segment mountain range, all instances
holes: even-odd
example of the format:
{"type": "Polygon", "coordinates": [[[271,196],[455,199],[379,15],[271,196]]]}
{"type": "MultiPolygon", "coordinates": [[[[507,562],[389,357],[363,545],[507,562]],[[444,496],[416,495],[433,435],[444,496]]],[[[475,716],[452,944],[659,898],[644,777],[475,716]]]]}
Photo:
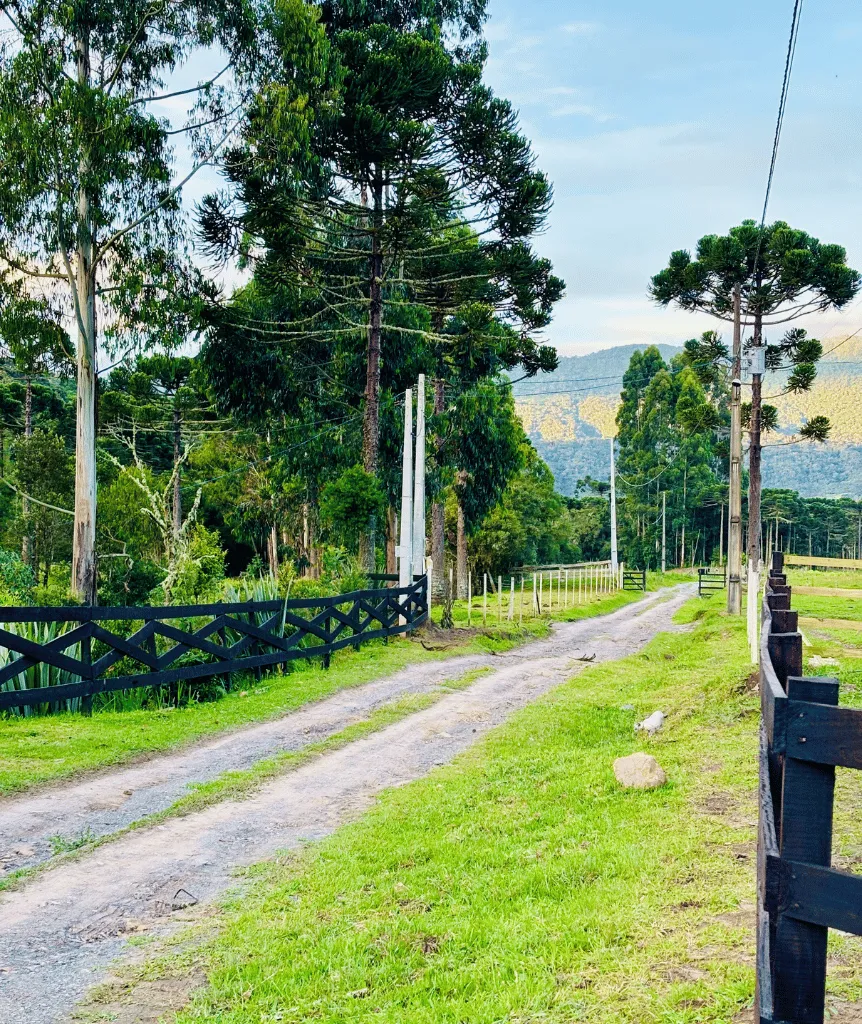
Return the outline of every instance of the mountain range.
{"type": "MultiPolygon", "coordinates": [[[[862,497],[862,338],[824,340],[825,355],[818,367],[818,378],[810,391],[800,395],[782,395],[783,381],[778,374],[768,374],[764,386],[764,399],[779,408],[780,432],[765,439],[764,456],[764,486],[792,488],[804,496],[839,496],[862,497]],[[827,415],[833,425],[828,443],[788,443],[799,425],[815,415],[827,415]]],[[[585,355],[562,357],[556,371],[512,384],[517,408],[528,436],[554,473],[558,489],[565,494],[574,494],[578,481],[588,475],[599,480],[609,479],[609,439],[615,432],[615,418],[623,376],[633,353],[645,349],[643,345],[623,345],[585,355]]],[[[681,347],[659,344],[658,348],[667,363],[681,351],[681,347]]]]}

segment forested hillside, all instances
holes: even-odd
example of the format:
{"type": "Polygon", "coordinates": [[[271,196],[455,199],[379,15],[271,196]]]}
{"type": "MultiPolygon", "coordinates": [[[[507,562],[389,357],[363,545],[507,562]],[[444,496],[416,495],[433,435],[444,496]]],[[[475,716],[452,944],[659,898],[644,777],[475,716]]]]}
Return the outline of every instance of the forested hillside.
{"type": "MultiPolygon", "coordinates": [[[[578,480],[590,476],[604,481],[609,478],[609,452],[603,441],[613,434],[622,378],[632,354],[645,346],[620,346],[582,356],[561,358],[558,370],[515,385],[516,407],[529,437],[552,471],[563,494],[574,494],[578,480]]],[[[805,496],[862,496],[862,341],[837,338],[824,341],[826,355],[818,367],[818,378],[808,393],[779,395],[782,383],[779,374],[769,374],[763,392],[778,409],[781,424],[797,424],[819,415],[828,415],[832,425],[830,440],[824,445],[780,445],[786,438],[777,433],[768,439],[764,452],[764,487],[787,487],[805,496]]],[[[657,346],[666,362],[681,351],[681,347],[657,346]]]]}

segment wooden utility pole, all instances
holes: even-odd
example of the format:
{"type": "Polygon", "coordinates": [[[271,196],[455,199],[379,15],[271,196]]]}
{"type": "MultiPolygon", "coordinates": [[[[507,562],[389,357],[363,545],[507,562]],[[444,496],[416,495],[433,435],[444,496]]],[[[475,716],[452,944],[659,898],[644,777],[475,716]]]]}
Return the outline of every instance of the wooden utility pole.
{"type": "Polygon", "coordinates": [[[666,499],[667,491],[662,491],[662,536],[661,559],[661,567],[662,573],[666,573],[666,499]]]}
{"type": "Polygon", "coordinates": [[[742,510],[741,506],[742,474],[741,370],[741,288],[736,284],[733,297],[733,356],[731,398],[730,468],[729,477],[728,585],[727,604],[728,614],[741,615],[742,579],[742,510]]]}

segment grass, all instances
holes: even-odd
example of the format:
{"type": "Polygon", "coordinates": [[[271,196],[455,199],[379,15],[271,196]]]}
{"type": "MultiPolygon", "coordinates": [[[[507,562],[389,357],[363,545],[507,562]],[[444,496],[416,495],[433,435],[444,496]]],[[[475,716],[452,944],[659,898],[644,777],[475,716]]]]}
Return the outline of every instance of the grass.
{"type": "Polygon", "coordinates": [[[862,621],[862,601],[853,598],[831,597],[794,593],[792,597],[792,607],[799,612],[800,617],[811,617],[827,619],[832,618],[844,619],[851,621],[862,621]]]}
{"type": "MultiPolygon", "coordinates": [[[[179,1024],[207,1021],[228,1024],[372,1021],[419,1024],[561,1024],[576,1021],[671,1024],[726,1024],[752,999],[757,699],[749,686],[743,622],[723,616],[720,597],[688,603],[679,618],[694,624],[693,633],[660,635],[639,655],[586,670],[496,730],[475,748],[422,781],[385,793],[375,809],[325,841],[252,870],[246,889],[228,907],[217,936],[182,957],[185,968],[206,971],[211,985],[180,1014],[179,1024]],[[653,792],[623,791],[613,780],[612,760],[646,746],[668,772],[669,784],[653,792]],[[665,730],[651,742],[633,733],[633,722],[659,707],[670,714],[665,730]]],[[[840,937],[832,948],[841,965],[832,975],[833,991],[846,996],[859,995],[860,944],[840,937]]],[[[172,968],[173,952],[145,968],[152,975],[172,968]]]]}
{"type": "MultiPolygon", "coordinates": [[[[348,649],[333,656],[331,668],[326,672],[317,661],[297,665],[291,673],[270,673],[258,684],[252,680],[216,701],[190,704],[184,707],[100,712],[88,719],[76,714],[0,719],[0,797],[21,792],[32,787],[72,777],[84,772],[130,763],[140,757],[171,750],[212,735],[278,717],[312,701],[321,699],[340,689],[358,686],[411,665],[461,654],[507,650],[530,639],[548,635],[549,616],[510,623],[491,621],[483,628],[447,639],[445,648],[428,650],[415,638],[392,638],[388,644],[373,642],[363,645],[358,652],[348,649]]],[[[643,595],[625,593],[606,595],[602,600],[557,613],[552,617],[573,619],[610,612],[643,595]]],[[[428,641],[433,649],[436,643],[432,636],[428,641]]],[[[474,629],[482,624],[474,618],[474,629]]]]}
{"type": "Polygon", "coordinates": [[[846,589],[862,589],[862,570],[818,569],[803,569],[792,566],[786,566],[787,582],[793,586],[805,586],[828,587],[846,589]]]}

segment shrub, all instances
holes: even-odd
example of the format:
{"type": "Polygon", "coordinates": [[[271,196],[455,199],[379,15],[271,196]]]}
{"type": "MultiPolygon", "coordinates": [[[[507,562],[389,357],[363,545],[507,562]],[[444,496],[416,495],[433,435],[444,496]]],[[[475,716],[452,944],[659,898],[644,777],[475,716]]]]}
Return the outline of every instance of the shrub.
{"type": "Polygon", "coordinates": [[[30,604],[32,600],[32,592],[36,582],[31,568],[25,564],[17,553],[6,549],[0,549],[0,605],[30,604]]]}
{"type": "Polygon", "coordinates": [[[171,603],[175,605],[190,604],[218,599],[225,576],[225,553],[221,546],[218,534],[197,523],[193,528],[187,545],[176,567],[175,580],[171,589],[171,603]]]}

